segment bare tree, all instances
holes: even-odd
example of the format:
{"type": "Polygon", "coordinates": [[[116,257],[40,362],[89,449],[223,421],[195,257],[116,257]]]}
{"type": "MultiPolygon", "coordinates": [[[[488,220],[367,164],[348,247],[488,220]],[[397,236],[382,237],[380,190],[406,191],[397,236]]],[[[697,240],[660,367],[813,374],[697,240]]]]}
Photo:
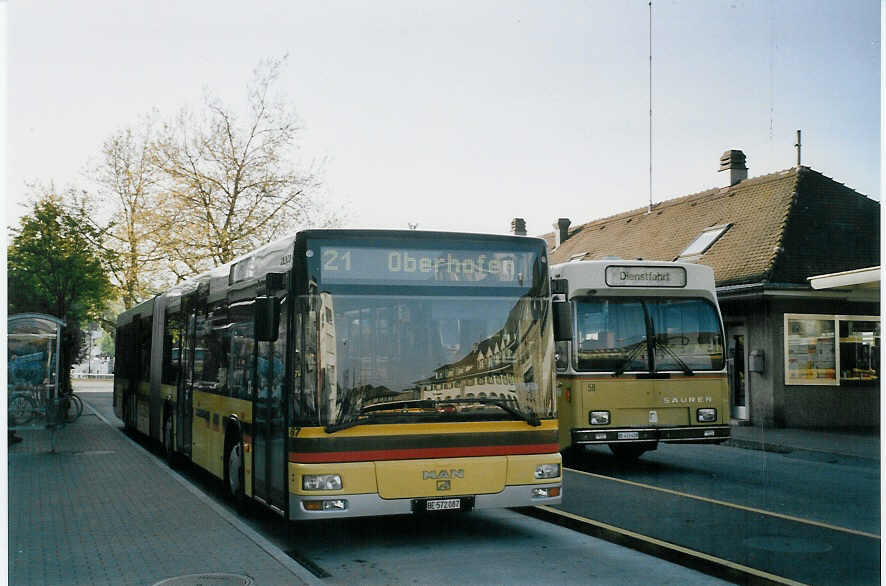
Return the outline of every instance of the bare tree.
{"type": "Polygon", "coordinates": [[[154,146],[154,163],[165,176],[168,195],[166,225],[170,226],[166,241],[173,271],[181,277],[230,261],[240,254],[304,225],[317,209],[310,195],[319,183],[313,171],[297,171],[291,162],[300,128],[294,113],[284,100],[275,99],[272,90],[279,77],[285,59],[264,61],[255,69],[253,81],[248,87],[248,114],[243,120],[218,98],[207,94],[204,111],[199,115],[184,109],[174,121],[165,125],[154,146]]]}
{"type": "MultiPolygon", "coordinates": [[[[138,130],[127,128],[116,133],[107,139],[103,146],[101,163],[92,173],[97,185],[100,205],[112,210],[111,216],[103,218],[101,213],[89,214],[100,228],[104,247],[114,253],[108,269],[127,309],[155,292],[169,280],[166,274],[167,244],[170,223],[175,217],[166,207],[166,196],[159,188],[160,171],[154,166],[151,149],[153,144],[153,115],[145,118],[138,130]]],[[[89,205],[87,196],[81,205],[89,205]]]]}

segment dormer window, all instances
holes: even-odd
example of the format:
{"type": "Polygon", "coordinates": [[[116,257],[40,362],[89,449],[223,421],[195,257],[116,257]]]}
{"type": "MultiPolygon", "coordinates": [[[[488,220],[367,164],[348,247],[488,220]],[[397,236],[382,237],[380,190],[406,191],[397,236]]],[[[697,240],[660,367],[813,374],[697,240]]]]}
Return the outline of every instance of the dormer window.
{"type": "Polygon", "coordinates": [[[686,248],[678,257],[678,259],[683,259],[687,257],[691,257],[698,256],[704,253],[730,228],[732,224],[725,224],[707,228],[694,240],[686,248]]]}

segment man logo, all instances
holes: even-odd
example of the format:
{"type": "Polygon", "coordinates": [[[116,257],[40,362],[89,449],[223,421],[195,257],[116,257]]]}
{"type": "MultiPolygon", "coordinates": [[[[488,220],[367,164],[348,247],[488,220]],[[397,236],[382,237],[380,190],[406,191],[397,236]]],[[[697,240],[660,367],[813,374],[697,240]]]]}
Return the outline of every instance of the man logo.
{"type": "Polygon", "coordinates": [[[457,478],[464,479],[464,469],[453,469],[447,470],[443,469],[441,470],[426,470],[422,472],[422,480],[433,479],[450,479],[457,478]]]}
{"type": "Polygon", "coordinates": [[[437,480],[436,487],[437,491],[446,491],[451,489],[451,480],[437,480]]]}

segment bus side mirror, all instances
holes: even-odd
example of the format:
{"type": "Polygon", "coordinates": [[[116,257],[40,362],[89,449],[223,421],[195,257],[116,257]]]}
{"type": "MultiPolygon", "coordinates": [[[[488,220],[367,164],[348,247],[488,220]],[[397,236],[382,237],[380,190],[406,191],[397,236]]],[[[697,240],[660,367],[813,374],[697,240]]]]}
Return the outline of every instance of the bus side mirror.
{"type": "Polygon", "coordinates": [[[254,304],[255,332],[255,337],[257,341],[273,342],[277,340],[277,335],[279,327],[280,313],[280,301],[275,297],[257,297],[254,304]]]}
{"type": "Polygon", "coordinates": [[[569,302],[552,302],[553,314],[553,319],[554,335],[555,341],[570,341],[572,338],[572,324],[569,302]]]}

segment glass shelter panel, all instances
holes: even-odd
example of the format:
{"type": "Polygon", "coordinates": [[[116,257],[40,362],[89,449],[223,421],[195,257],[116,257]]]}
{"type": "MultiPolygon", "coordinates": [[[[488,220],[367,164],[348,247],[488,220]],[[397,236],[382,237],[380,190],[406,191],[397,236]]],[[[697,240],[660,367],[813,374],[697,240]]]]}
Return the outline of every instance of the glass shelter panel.
{"type": "Polygon", "coordinates": [[[59,415],[57,410],[59,366],[59,345],[62,323],[49,316],[43,316],[22,314],[10,316],[8,320],[7,351],[8,356],[7,377],[7,421],[10,429],[24,427],[38,427],[59,423],[59,415]]]}

